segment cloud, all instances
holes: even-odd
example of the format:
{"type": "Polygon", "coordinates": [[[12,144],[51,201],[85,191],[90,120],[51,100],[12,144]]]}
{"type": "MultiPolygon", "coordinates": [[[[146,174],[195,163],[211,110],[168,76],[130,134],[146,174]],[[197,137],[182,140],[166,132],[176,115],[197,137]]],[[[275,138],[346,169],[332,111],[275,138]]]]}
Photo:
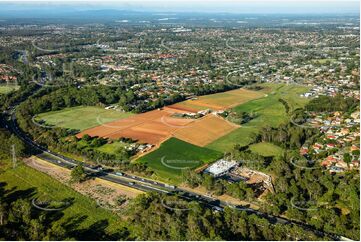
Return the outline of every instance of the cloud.
{"type": "Polygon", "coordinates": [[[140,10],[182,12],[226,12],[249,13],[333,13],[346,12],[359,13],[359,1],[355,0],[269,0],[187,0],[120,0],[106,1],[92,0],[80,0],[74,1],[68,0],[58,1],[40,0],[36,1],[26,0],[0,0],[0,3],[16,4],[12,6],[21,7],[30,6],[45,7],[56,6],[71,7],[76,10],[81,9],[98,9],[102,8],[140,10]]]}

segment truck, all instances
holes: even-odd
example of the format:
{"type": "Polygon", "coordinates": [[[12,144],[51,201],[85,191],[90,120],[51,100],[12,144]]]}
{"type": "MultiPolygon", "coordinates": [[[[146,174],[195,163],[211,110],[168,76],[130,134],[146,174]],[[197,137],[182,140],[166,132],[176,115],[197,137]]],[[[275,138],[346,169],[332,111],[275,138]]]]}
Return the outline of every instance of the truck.
{"type": "Polygon", "coordinates": [[[212,209],[216,212],[223,211],[223,208],[217,206],[213,206],[212,209]]]}
{"type": "Polygon", "coordinates": [[[174,189],[177,188],[173,185],[165,184],[164,186],[168,188],[174,189]]]}

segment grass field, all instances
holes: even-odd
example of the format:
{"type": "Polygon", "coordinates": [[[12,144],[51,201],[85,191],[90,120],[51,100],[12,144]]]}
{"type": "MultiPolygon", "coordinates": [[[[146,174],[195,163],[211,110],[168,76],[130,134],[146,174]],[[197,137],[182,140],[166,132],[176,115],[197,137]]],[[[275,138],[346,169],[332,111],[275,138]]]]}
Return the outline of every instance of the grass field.
{"type": "Polygon", "coordinates": [[[325,63],[330,62],[331,63],[336,61],[336,59],[332,58],[326,58],[322,59],[315,59],[312,61],[317,62],[321,64],[327,64],[325,63]]]}
{"type": "Polygon", "coordinates": [[[125,145],[125,143],[117,141],[114,142],[110,144],[106,144],[96,148],[98,150],[105,153],[112,154],[116,154],[116,152],[119,148],[123,148],[125,145]]]}
{"type": "Polygon", "coordinates": [[[53,111],[45,113],[40,114],[36,117],[35,121],[44,120],[48,124],[60,127],[71,129],[79,130],[81,131],[93,127],[116,120],[128,117],[134,114],[131,113],[117,111],[113,110],[105,110],[104,108],[92,106],[80,106],[78,107],[66,108],[62,110],[58,111],[53,111]]]}
{"type": "Polygon", "coordinates": [[[157,177],[163,180],[178,183],[180,182],[182,171],[187,168],[195,168],[201,166],[202,164],[212,162],[223,155],[219,152],[205,148],[199,147],[188,143],[175,138],[170,138],[170,139],[161,144],[161,146],[156,150],[138,159],[136,162],[144,163],[149,167],[156,173],[157,177]]]}
{"type": "MultiPolygon", "coordinates": [[[[77,143],[77,147],[80,151],[80,149],[85,149],[89,148],[97,150],[104,153],[111,154],[117,154],[117,150],[120,148],[124,147],[126,145],[124,142],[116,141],[112,142],[114,143],[108,144],[108,143],[103,145],[99,147],[91,148],[85,141],[81,140],[80,139],[77,143]]],[[[76,160],[80,161],[89,160],[85,157],[72,153],[66,152],[56,149],[56,147],[52,147],[52,150],[56,151],[58,153],[73,159],[76,160]]]]}
{"type": "Polygon", "coordinates": [[[238,112],[254,112],[259,116],[232,132],[209,144],[205,147],[224,152],[233,148],[235,144],[247,145],[262,127],[269,126],[276,127],[282,123],[288,121],[289,117],[283,105],[279,100],[281,98],[286,100],[291,110],[299,107],[303,107],[310,99],[302,98],[299,95],[309,89],[303,86],[279,84],[262,84],[261,86],[266,87],[263,91],[267,96],[239,105],[233,108],[233,111],[238,112]]]}
{"type": "Polygon", "coordinates": [[[266,142],[262,142],[260,143],[252,144],[249,149],[253,152],[263,156],[265,157],[274,156],[278,156],[282,154],[283,150],[282,148],[276,145],[266,142]]]}
{"type": "Polygon", "coordinates": [[[21,86],[13,85],[0,85],[0,94],[5,94],[10,92],[14,90],[18,90],[20,87],[21,86]]]}
{"type": "Polygon", "coordinates": [[[98,207],[95,201],[76,192],[72,189],[51,178],[51,177],[25,165],[19,165],[15,169],[7,168],[2,172],[0,174],[0,182],[6,190],[11,190],[11,192],[7,195],[8,199],[25,199],[31,201],[32,199],[45,196],[52,199],[55,201],[61,201],[65,199],[72,200],[71,205],[53,215],[56,216],[60,216],[58,222],[67,230],[70,236],[77,234],[77,236],[85,236],[89,240],[93,240],[92,233],[98,233],[97,228],[101,228],[104,223],[104,230],[110,233],[114,233],[120,228],[125,225],[118,217],[107,210],[98,207]]]}
{"type": "Polygon", "coordinates": [[[233,90],[220,93],[212,94],[198,97],[198,99],[194,100],[189,100],[181,102],[176,104],[176,106],[181,107],[186,107],[197,110],[211,109],[216,110],[229,108],[261,97],[263,96],[263,93],[255,91],[244,89],[237,89],[233,90]]]}

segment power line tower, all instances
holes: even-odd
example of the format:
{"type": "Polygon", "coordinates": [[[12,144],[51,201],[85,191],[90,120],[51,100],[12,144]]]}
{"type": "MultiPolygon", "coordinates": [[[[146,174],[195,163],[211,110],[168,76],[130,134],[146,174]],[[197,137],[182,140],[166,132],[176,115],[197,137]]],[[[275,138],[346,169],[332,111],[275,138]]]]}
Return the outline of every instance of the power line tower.
{"type": "Polygon", "coordinates": [[[17,164],[16,160],[15,145],[14,143],[11,147],[12,159],[13,167],[15,170],[16,166],[16,162],[17,164]]]}

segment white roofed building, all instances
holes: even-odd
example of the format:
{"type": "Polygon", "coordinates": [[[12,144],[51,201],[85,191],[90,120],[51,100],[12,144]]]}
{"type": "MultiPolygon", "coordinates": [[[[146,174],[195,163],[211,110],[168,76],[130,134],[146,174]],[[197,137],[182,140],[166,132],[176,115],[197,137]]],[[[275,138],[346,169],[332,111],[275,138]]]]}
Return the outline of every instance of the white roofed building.
{"type": "Polygon", "coordinates": [[[204,172],[213,175],[214,177],[218,177],[223,175],[238,164],[237,163],[236,161],[230,161],[222,159],[217,161],[207,168],[204,172]]]}

